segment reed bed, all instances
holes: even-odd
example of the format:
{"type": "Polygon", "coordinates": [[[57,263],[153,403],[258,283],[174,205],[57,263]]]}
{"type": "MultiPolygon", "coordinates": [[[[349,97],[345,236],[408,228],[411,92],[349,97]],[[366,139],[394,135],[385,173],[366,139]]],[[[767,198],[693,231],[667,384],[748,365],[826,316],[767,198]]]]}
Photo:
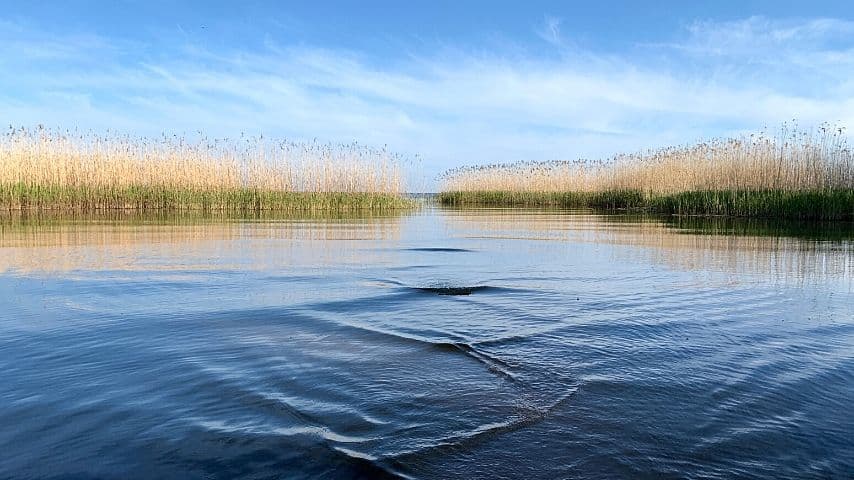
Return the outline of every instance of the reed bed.
{"type": "Polygon", "coordinates": [[[128,209],[225,210],[342,210],[391,209],[409,206],[411,202],[404,195],[402,159],[384,149],[374,149],[356,144],[323,144],[315,142],[302,143],[243,136],[236,140],[210,139],[200,135],[193,140],[174,135],[149,138],[87,132],[9,128],[0,139],[0,205],[8,210],[51,209],[86,210],[128,209]]]}
{"type": "Polygon", "coordinates": [[[668,214],[831,219],[854,219],[854,156],[846,141],[845,129],[824,125],[810,132],[784,125],[776,136],[763,133],[728,139],[717,139],[693,145],[629,154],[621,154],[605,160],[530,162],[464,167],[446,172],[442,177],[443,186],[440,201],[446,205],[543,206],[645,209],[668,214]]]}

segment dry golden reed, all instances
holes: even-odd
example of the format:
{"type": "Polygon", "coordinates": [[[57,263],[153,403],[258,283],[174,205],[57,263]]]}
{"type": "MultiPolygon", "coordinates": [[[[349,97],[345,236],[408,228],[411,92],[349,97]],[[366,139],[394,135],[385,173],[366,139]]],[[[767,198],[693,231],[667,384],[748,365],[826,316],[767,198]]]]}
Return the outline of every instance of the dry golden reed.
{"type": "Polygon", "coordinates": [[[620,154],[603,161],[572,161],[524,162],[497,165],[465,167],[445,172],[442,191],[598,192],[612,190],[631,190],[654,194],[669,194],[691,191],[718,190],[813,190],[854,188],[854,157],[847,144],[844,129],[823,125],[817,131],[806,132],[784,126],[776,138],[761,133],[734,139],[717,139],[689,146],[664,148],[659,150],[630,154],[620,154]]]}
{"type": "Polygon", "coordinates": [[[854,156],[847,143],[844,129],[825,124],[810,132],[784,125],[778,135],[757,134],[731,139],[717,139],[693,145],[631,154],[620,154],[606,160],[531,162],[465,167],[446,172],[442,178],[441,202],[445,204],[535,205],[584,206],[619,208],[645,208],[666,213],[753,216],[781,216],[797,218],[854,219],[854,156]]]}
{"type": "Polygon", "coordinates": [[[383,149],[374,149],[356,144],[330,144],[290,142],[243,136],[236,140],[210,139],[200,135],[193,139],[172,135],[150,138],[88,132],[48,130],[40,127],[36,129],[9,129],[0,139],[0,190],[3,205],[13,209],[36,206],[45,207],[135,208],[140,207],[274,208],[311,207],[292,203],[315,203],[333,198],[344,206],[351,199],[358,199],[358,203],[402,199],[404,190],[401,158],[383,149]]]}

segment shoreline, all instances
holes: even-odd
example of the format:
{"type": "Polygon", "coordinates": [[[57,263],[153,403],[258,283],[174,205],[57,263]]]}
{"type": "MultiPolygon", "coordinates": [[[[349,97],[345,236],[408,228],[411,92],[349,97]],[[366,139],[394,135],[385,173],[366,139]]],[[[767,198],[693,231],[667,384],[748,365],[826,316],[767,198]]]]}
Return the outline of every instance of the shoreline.
{"type": "Polygon", "coordinates": [[[533,207],[587,208],[612,211],[629,211],[682,216],[784,219],[835,221],[854,221],[854,189],[829,189],[796,191],[774,190],[723,190],[689,191],[670,194],[650,194],[635,190],[620,190],[596,192],[531,192],[509,191],[448,191],[439,193],[437,200],[442,206],[533,207]]]}
{"type": "Polygon", "coordinates": [[[33,186],[19,185],[0,185],[0,209],[11,211],[73,211],[82,212],[105,211],[305,211],[393,210],[413,208],[416,202],[402,194],[363,192],[304,192],[266,191],[249,188],[237,189],[209,190],[161,187],[138,186],[93,188],[87,187],[33,186]]]}

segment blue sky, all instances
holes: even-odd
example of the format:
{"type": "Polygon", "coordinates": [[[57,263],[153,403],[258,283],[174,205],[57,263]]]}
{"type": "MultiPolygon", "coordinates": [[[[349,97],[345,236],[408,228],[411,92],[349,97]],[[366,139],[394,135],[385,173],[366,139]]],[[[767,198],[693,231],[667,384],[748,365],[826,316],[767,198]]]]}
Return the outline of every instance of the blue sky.
{"type": "Polygon", "coordinates": [[[250,134],[382,145],[412,157],[419,153],[424,177],[431,178],[444,169],[461,164],[600,156],[773,127],[793,119],[808,127],[826,121],[854,128],[854,7],[846,2],[588,2],[495,1],[369,2],[182,2],[91,1],[41,2],[3,1],[0,20],[0,118],[8,124],[123,131],[148,135],[200,131],[217,136],[250,134]]]}

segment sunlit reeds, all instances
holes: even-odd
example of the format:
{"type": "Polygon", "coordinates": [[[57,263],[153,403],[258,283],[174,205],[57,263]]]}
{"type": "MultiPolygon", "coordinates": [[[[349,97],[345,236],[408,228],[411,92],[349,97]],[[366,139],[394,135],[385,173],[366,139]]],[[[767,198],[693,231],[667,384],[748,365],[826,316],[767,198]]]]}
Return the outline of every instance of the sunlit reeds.
{"type": "Polygon", "coordinates": [[[447,204],[536,205],[627,207],[644,207],[670,213],[831,218],[854,218],[854,159],[843,129],[824,125],[810,132],[784,126],[778,135],[757,134],[733,139],[718,139],[693,145],[632,154],[621,154],[606,160],[530,162],[460,168],[444,173],[441,200],[447,204]]]}
{"type": "Polygon", "coordinates": [[[401,158],[383,149],[374,149],[355,144],[332,144],[290,142],[243,136],[236,140],[212,139],[200,135],[191,139],[174,135],[149,138],[87,132],[11,128],[0,137],[0,204],[9,209],[223,209],[278,210],[392,208],[405,205],[401,158]]]}

